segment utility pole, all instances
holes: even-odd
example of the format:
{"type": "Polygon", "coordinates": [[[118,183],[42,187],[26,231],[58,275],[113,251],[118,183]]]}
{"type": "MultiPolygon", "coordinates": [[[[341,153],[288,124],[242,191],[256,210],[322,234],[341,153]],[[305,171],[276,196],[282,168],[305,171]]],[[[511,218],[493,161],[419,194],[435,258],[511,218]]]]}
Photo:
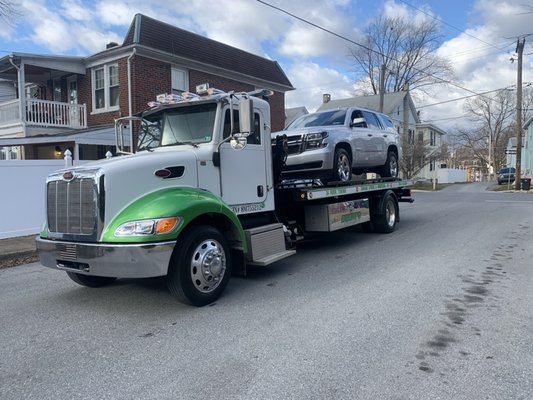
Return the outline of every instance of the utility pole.
{"type": "Polygon", "coordinates": [[[380,75],[379,96],[379,113],[383,113],[384,104],[385,78],[386,67],[385,64],[382,64],[380,70],[380,75]]]}
{"type": "Polygon", "coordinates": [[[522,65],[523,51],[525,43],[525,37],[517,39],[517,44],[516,51],[518,55],[517,78],[517,90],[516,113],[516,163],[515,186],[515,190],[521,190],[521,162],[522,140],[522,65]]]}

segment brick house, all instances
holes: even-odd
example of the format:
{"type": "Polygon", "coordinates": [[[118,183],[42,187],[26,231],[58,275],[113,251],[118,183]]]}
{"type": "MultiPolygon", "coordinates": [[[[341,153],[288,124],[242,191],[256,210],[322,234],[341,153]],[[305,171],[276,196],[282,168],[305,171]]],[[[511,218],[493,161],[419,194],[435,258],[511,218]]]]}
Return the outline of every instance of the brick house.
{"type": "Polygon", "coordinates": [[[49,56],[15,53],[0,58],[0,79],[11,83],[15,89],[11,99],[0,98],[0,159],[13,158],[37,159],[44,158],[60,158],[64,149],[71,148],[75,159],[94,159],[103,157],[106,151],[113,149],[113,124],[115,118],[136,114],[147,107],[147,102],[155,99],[156,94],[194,91],[196,85],[204,83],[226,91],[249,91],[260,88],[271,89],[275,94],[270,98],[272,131],[282,130],[285,122],[285,92],[294,89],[278,63],[167,24],[138,13],[134,18],[122,44],[109,43],[104,51],[87,57],[49,56]]]}

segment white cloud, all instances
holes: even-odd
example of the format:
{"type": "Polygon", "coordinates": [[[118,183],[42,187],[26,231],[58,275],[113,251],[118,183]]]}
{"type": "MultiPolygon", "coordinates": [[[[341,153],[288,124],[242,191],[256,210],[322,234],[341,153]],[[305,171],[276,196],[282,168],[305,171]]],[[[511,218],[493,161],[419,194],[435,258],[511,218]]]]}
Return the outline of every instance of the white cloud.
{"type": "Polygon", "coordinates": [[[311,112],[316,111],[322,102],[322,95],[326,93],[330,94],[332,99],[336,99],[352,97],[354,94],[353,82],[346,76],[334,69],[328,68],[324,68],[315,63],[309,62],[304,62],[300,63],[296,63],[286,70],[288,76],[296,90],[286,93],[286,107],[289,108],[304,106],[311,112]]]}
{"type": "Polygon", "coordinates": [[[67,19],[78,21],[88,21],[92,19],[93,15],[92,10],[87,7],[83,4],[82,0],[64,0],[61,6],[61,14],[67,19]]]}
{"type": "Polygon", "coordinates": [[[495,35],[501,39],[508,38],[515,38],[521,35],[532,33],[532,26],[531,22],[533,14],[530,13],[533,11],[531,2],[523,0],[478,0],[474,9],[476,15],[478,15],[478,23],[488,26],[493,30],[495,35]]]}

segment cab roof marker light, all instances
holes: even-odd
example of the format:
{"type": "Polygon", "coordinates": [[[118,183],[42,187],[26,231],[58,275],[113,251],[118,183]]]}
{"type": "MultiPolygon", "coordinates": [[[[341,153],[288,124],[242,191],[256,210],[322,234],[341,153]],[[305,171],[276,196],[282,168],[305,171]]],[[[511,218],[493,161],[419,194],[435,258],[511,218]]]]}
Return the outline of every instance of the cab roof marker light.
{"type": "Polygon", "coordinates": [[[214,88],[209,88],[207,92],[208,95],[212,96],[216,94],[222,94],[226,93],[222,90],[214,88]]]}
{"type": "Polygon", "coordinates": [[[185,100],[190,100],[199,99],[200,97],[199,95],[191,92],[183,92],[181,95],[181,97],[185,100]]]}

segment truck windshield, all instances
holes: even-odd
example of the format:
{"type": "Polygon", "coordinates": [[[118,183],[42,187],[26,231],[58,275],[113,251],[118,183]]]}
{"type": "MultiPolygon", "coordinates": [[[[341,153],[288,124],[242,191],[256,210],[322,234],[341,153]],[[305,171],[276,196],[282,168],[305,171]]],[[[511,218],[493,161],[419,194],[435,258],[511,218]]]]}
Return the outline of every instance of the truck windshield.
{"type": "Polygon", "coordinates": [[[312,114],[308,114],[301,117],[297,119],[286,128],[288,129],[295,129],[309,127],[325,126],[334,125],[343,125],[345,121],[346,110],[334,110],[332,111],[323,112],[312,114]]]}
{"type": "Polygon", "coordinates": [[[139,135],[138,150],[145,150],[163,146],[181,145],[185,144],[194,145],[210,142],[213,136],[217,103],[209,103],[207,104],[196,104],[184,107],[180,107],[165,109],[158,113],[152,114],[144,117],[139,135]]]}

